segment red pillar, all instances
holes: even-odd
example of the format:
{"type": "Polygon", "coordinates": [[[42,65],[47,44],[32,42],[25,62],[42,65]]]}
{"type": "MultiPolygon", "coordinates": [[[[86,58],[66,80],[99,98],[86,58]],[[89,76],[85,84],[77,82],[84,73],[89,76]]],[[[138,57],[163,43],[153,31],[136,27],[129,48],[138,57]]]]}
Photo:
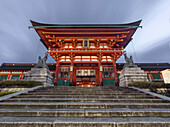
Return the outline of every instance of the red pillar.
{"type": "Polygon", "coordinates": [[[99,69],[99,76],[100,80],[100,84],[101,86],[103,81],[102,74],[102,70],[101,61],[100,59],[98,63],[99,69]]]}
{"type": "Polygon", "coordinates": [[[96,85],[99,85],[99,72],[97,68],[96,71],[96,85]]]}
{"type": "Polygon", "coordinates": [[[75,54],[71,53],[72,54],[69,54],[71,62],[70,71],[70,84],[73,83],[73,76],[74,72],[73,74],[74,68],[74,64],[75,54]]]}
{"type": "Polygon", "coordinates": [[[162,80],[163,78],[163,76],[161,72],[159,73],[161,78],[162,80]]]}
{"type": "Polygon", "coordinates": [[[100,84],[101,86],[103,81],[102,76],[102,68],[101,63],[103,54],[99,53],[100,54],[97,54],[98,63],[99,71],[100,84]]]}
{"type": "Polygon", "coordinates": [[[73,74],[74,67],[74,63],[72,59],[70,69],[70,83],[74,82],[73,81],[73,76],[74,72],[73,74]]]}
{"type": "Polygon", "coordinates": [[[7,80],[10,80],[12,77],[12,73],[11,71],[7,78],[7,80]]]}
{"type": "Polygon", "coordinates": [[[62,55],[57,53],[53,54],[55,53],[51,54],[50,52],[48,53],[54,58],[56,62],[56,65],[55,78],[54,82],[57,86],[58,80],[59,69],[60,63],[59,63],[61,56],[62,55]]]}
{"type": "Polygon", "coordinates": [[[57,86],[58,79],[59,69],[59,61],[56,61],[56,66],[55,77],[55,81],[54,81],[57,86]]]}
{"type": "Polygon", "coordinates": [[[21,80],[23,75],[22,74],[19,76],[19,80],[21,80]]]}
{"type": "Polygon", "coordinates": [[[151,73],[149,71],[149,75],[150,81],[153,80],[153,77],[151,73]]]}
{"type": "Polygon", "coordinates": [[[116,62],[117,61],[113,60],[113,68],[115,80],[116,85],[118,85],[118,80],[117,73],[116,62]]]}

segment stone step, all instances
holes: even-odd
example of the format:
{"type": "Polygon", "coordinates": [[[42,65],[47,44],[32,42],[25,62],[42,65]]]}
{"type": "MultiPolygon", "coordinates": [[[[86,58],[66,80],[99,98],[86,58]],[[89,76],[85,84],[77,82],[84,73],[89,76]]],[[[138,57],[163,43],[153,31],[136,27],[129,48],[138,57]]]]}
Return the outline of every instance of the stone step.
{"type": "Polygon", "coordinates": [[[38,94],[43,95],[41,94],[47,95],[48,93],[48,95],[52,94],[52,95],[54,94],[57,95],[55,94],[59,95],[63,95],[63,94],[67,95],[71,94],[72,95],[78,94],[87,95],[95,95],[105,94],[109,94],[113,95],[111,94],[118,95],[140,95],[141,94],[141,95],[145,94],[146,95],[145,93],[139,93],[133,92],[134,93],[130,92],[129,93],[125,92],[127,93],[123,92],[124,93],[116,92],[30,92],[27,94],[38,94]]]}
{"type": "Polygon", "coordinates": [[[25,126],[30,127],[36,126],[37,127],[58,127],[62,126],[69,127],[84,127],[88,126],[97,127],[103,126],[101,127],[120,127],[124,126],[135,127],[148,127],[154,126],[170,127],[170,101],[163,100],[157,97],[147,94],[128,88],[120,88],[94,87],[90,88],[76,87],[47,87],[45,88],[41,88],[35,91],[30,92],[26,94],[20,95],[0,102],[0,127],[21,127],[25,126]]]}
{"type": "Polygon", "coordinates": [[[136,96],[141,95],[147,95],[149,94],[141,93],[98,93],[100,92],[96,93],[85,93],[81,92],[83,93],[78,92],[70,93],[60,93],[46,92],[30,92],[23,95],[125,95],[123,96],[130,95],[136,96]]]}
{"type": "Polygon", "coordinates": [[[50,92],[54,91],[61,92],[59,91],[64,92],[72,92],[77,91],[78,92],[79,91],[84,92],[82,91],[88,92],[93,91],[94,92],[98,91],[101,92],[99,91],[104,92],[139,92],[141,91],[132,90],[134,89],[120,90],[110,90],[112,89],[108,90],[107,89],[105,90],[99,90],[95,89],[97,90],[93,89],[95,90],[84,89],[80,90],[82,89],[71,89],[73,90],[67,89],[53,89],[47,90],[49,89],[45,90],[47,89],[42,90],[38,89],[34,91],[47,92],[45,91],[50,92]]]}
{"type": "Polygon", "coordinates": [[[97,109],[99,110],[92,109],[94,110],[86,109],[71,109],[73,110],[67,109],[15,109],[17,110],[11,109],[0,109],[0,117],[6,117],[10,116],[17,117],[89,117],[93,118],[100,117],[170,117],[170,109],[127,109],[129,110],[125,109],[123,110],[119,108],[117,109],[97,109]]]}
{"type": "Polygon", "coordinates": [[[73,89],[73,91],[77,90],[82,91],[97,91],[95,90],[102,91],[135,91],[133,89],[129,88],[115,87],[72,87],[68,86],[70,87],[58,87],[44,88],[37,89],[36,92],[37,90],[40,91],[56,91],[54,90],[60,91],[64,91],[62,90],[67,91],[72,91],[73,89]]]}
{"type": "Polygon", "coordinates": [[[129,91],[102,91],[98,90],[94,91],[82,91],[78,90],[66,91],[57,90],[59,91],[52,90],[54,91],[32,91],[32,93],[35,92],[51,92],[64,93],[76,93],[74,92],[83,93],[93,93],[91,92],[96,93],[141,93],[143,92],[129,91]]]}
{"type": "Polygon", "coordinates": [[[138,103],[170,103],[170,101],[159,99],[116,99],[100,98],[10,98],[12,99],[3,100],[3,102],[126,102],[131,103],[129,102],[133,103],[135,102],[138,103]]]}
{"type": "Polygon", "coordinates": [[[0,119],[0,126],[3,127],[25,127],[23,126],[30,127],[72,127],[114,127],[169,127],[170,125],[170,118],[158,117],[125,117],[119,118],[121,117],[100,118],[93,118],[95,119],[87,118],[82,118],[76,117],[78,118],[72,117],[48,117],[3,117],[1,118],[0,119]]]}
{"type": "Polygon", "coordinates": [[[73,93],[77,92],[82,93],[89,93],[93,92],[94,93],[99,93],[97,92],[102,93],[140,93],[142,92],[130,91],[104,91],[98,90],[94,91],[86,90],[88,91],[82,90],[74,90],[70,91],[64,90],[56,90],[44,91],[40,91],[36,90],[38,91],[32,91],[32,93],[35,92],[51,92],[64,93],[62,92],[67,93],[73,93]]]}
{"type": "Polygon", "coordinates": [[[62,87],[64,88],[60,87],[54,87],[48,88],[50,87],[46,88],[48,87],[44,88],[46,89],[42,88],[36,89],[39,90],[112,90],[116,91],[123,90],[125,91],[130,90],[134,90],[130,88],[120,87],[101,87],[103,86],[99,87],[72,87],[72,89],[69,85],[69,87],[62,87]]]}
{"type": "Polygon", "coordinates": [[[76,91],[74,90],[79,91],[97,91],[95,90],[102,91],[135,91],[133,89],[129,88],[125,89],[127,88],[121,89],[123,88],[113,88],[115,89],[109,88],[106,89],[102,88],[98,89],[96,88],[90,89],[92,88],[83,88],[85,87],[79,88],[75,87],[71,89],[71,88],[68,87],[62,88],[59,87],[57,90],[55,87],[50,89],[46,88],[42,88],[35,90],[38,91],[56,91],[54,90],[59,91],[76,91]]]}
{"type": "Polygon", "coordinates": [[[122,87],[110,86],[111,87],[107,86],[100,86],[88,87],[74,86],[48,86],[50,87],[39,88],[41,89],[45,89],[43,88],[48,89],[107,89],[111,90],[109,89],[118,90],[125,90],[130,89],[126,87],[122,87]]]}
{"type": "Polygon", "coordinates": [[[130,98],[134,99],[137,98],[135,99],[149,98],[147,99],[151,98],[149,99],[158,98],[150,95],[141,95],[137,96],[129,95],[29,95],[25,94],[27,95],[21,95],[13,97],[16,98],[130,98]]]}
{"type": "Polygon", "coordinates": [[[100,109],[123,108],[163,108],[170,109],[170,103],[99,103],[101,102],[92,103],[74,102],[66,103],[68,102],[52,103],[40,103],[40,102],[35,103],[27,102],[29,103],[23,102],[1,102],[0,104],[0,108],[32,108],[47,108],[54,109],[59,108],[76,109],[78,108],[83,109],[100,109]]]}

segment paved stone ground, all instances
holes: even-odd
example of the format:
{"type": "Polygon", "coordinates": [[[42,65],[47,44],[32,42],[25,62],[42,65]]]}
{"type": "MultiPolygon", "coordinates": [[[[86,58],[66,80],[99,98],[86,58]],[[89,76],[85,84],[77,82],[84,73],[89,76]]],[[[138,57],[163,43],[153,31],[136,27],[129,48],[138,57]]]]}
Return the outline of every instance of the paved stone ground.
{"type": "Polygon", "coordinates": [[[152,127],[170,127],[170,101],[168,97],[167,97],[150,92],[144,91],[140,89],[132,87],[133,88],[99,87],[72,87],[62,86],[60,87],[38,87],[29,89],[6,97],[0,98],[0,127],[34,127],[32,126],[41,127],[56,127],[60,126],[69,127],[88,127],[86,126],[95,127],[141,127],[145,126],[152,127]]]}

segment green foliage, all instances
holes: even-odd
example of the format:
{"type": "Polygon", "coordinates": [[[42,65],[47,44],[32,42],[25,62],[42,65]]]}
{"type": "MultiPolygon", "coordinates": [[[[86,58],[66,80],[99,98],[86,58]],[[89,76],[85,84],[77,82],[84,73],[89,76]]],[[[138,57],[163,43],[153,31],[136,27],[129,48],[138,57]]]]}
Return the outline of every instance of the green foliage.
{"type": "Polygon", "coordinates": [[[17,92],[19,91],[10,91],[8,92],[0,92],[0,97],[3,96],[17,92]]]}
{"type": "Polygon", "coordinates": [[[169,88],[170,86],[170,85],[166,84],[165,84],[162,82],[147,82],[142,81],[138,82],[133,82],[127,85],[129,86],[133,86],[141,88],[153,88],[151,89],[158,88],[169,88]]]}
{"type": "Polygon", "coordinates": [[[0,88],[6,88],[4,87],[11,88],[19,88],[17,87],[22,88],[29,88],[42,85],[42,82],[36,81],[20,81],[16,80],[18,81],[6,80],[4,81],[0,81],[0,88]]]}

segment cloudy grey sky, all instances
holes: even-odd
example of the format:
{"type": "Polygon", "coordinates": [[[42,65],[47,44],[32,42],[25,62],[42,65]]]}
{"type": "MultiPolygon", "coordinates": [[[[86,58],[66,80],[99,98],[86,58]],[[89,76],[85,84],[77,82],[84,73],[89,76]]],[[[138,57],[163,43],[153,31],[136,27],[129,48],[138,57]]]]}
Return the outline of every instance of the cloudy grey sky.
{"type": "MultiPolygon", "coordinates": [[[[34,29],[28,29],[28,26],[31,26],[30,20],[44,23],[63,24],[105,24],[107,23],[112,24],[119,24],[133,22],[142,19],[142,24],[143,28],[137,30],[133,37],[133,41],[127,46],[125,50],[127,51],[128,55],[133,55],[134,61],[137,62],[170,62],[170,0],[0,0],[0,63],[36,63],[39,55],[43,56],[46,49],[40,41],[38,36],[34,29]]],[[[55,62],[52,58],[49,58],[48,62],[52,63],[55,62]]],[[[117,62],[124,62],[124,58],[120,58],[117,62]]]]}

